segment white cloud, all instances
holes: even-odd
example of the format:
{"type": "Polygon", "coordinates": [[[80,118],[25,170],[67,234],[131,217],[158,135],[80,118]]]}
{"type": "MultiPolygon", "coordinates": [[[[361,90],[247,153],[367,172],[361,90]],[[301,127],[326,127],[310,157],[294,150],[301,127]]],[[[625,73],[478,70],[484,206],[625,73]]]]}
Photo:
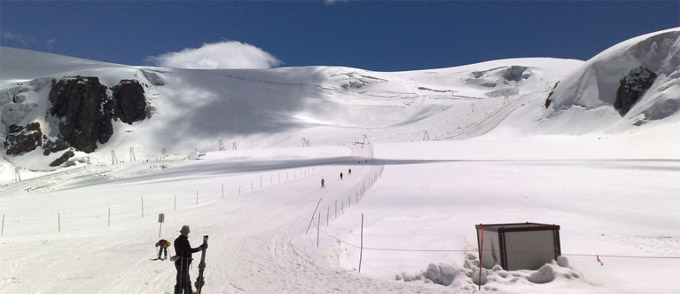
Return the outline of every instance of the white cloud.
{"type": "Polygon", "coordinates": [[[0,39],[9,40],[15,41],[25,46],[26,45],[35,41],[36,40],[32,37],[28,37],[21,34],[14,33],[10,31],[1,30],[0,33],[0,39]]]}
{"type": "Polygon", "coordinates": [[[201,69],[254,69],[269,68],[277,66],[281,64],[279,60],[267,52],[257,47],[236,41],[224,41],[216,43],[206,44],[199,48],[188,48],[178,52],[170,52],[158,56],[146,58],[148,61],[158,66],[178,68],[201,69]]]}
{"type": "Polygon", "coordinates": [[[54,39],[51,39],[45,42],[46,46],[49,50],[53,50],[54,48],[54,44],[56,43],[56,39],[52,38],[54,39]]]}
{"type": "Polygon", "coordinates": [[[348,0],[324,0],[324,3],[327,5],[331,5],[337,2],[348,2],[348,0]]]}

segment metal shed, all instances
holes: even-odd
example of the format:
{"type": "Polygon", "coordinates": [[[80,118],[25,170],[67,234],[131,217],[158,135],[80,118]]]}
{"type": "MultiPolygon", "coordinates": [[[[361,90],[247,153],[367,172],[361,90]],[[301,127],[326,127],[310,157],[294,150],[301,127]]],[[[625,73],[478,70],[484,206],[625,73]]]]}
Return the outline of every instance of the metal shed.
{"type": "Polygon", "coordinates": [[[495,224],[482,224],[476,225],[478,245],[480,255],[481,265],[485,268],[491,268],[498,263],[504,270],[517,270],[524,269],[535,270],[557,258],[561,253],[559,233],[560,226],[556,225],[533,223],[525,223],[495,224]]]}

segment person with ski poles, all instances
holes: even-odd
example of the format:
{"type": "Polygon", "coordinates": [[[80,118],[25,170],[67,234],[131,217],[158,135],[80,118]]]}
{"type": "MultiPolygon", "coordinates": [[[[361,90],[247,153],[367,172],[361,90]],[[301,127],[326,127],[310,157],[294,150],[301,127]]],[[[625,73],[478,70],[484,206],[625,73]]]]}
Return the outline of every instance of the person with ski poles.
{"type": "Polygon", "coordinates": [[[164,239],[160,239],[155,245],[155,247],[160,247],[159,250],[157,259],[162,260],[164,259],[167,258],[167,249],[171,244],[170,242],[164,239]],[[161,257],[161,253],[164,253],[164,258],[162,259],[161,257]]]}
{"type": "Polygon", "coordinates": [[[174,246],[176,254],[173,258],[175,262],[175,267],[177,272],[175,289],[174,294],[191,294],[193,293],[191,285],[191,281],[189,273],[189,269],[192,259],[191,255],[203,249],[207,249],[208,245],[206,241],[200,246],[195,248],[191,248],[188,238],[190,232],[190,228],[188,225],[184,225],[180,231],[181,235],[176,238],[174,242],[174,246]]]}

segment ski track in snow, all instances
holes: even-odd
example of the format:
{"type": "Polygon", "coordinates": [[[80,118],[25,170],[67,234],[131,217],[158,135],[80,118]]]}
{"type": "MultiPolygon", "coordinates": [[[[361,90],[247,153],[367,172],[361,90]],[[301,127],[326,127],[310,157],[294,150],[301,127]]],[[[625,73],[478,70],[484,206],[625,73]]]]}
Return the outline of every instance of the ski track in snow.
{"type": "MultiPolygon", "coordinates": [[[[191,240],[196,242],[203,233],[211,235],[206,261],[205,288],[216,293],[413,293],[421,291],[431,293],[450,292],[445,289],[422,284],[393,283],[363,275],[311,258],[295,247],[308,223],[313,204],[321,197],[325,199],[345,199],[345,194],[358,188],[376,167],[371,162],[364,165],[323,167],[314,175],[254,191],[236,201],[225,203],[217,199],[208,205],[187,209],[188,219],[199,219],[202,214],[213,216],[208,224],[197,221],[193,222],[191,240]],[[337,179],[340,171],[346,171],[352,167],[352,175],[346,175],[343,180],[337,179]],[[326,188],[320,189],[318,181],[322,177],[326,179],[326,188]]],[[[136,232],[131,236],[125,233],[129,224],[112,232],[117,236],[114,243],[106,230],[87,229],[79,234],[88,235],[80,238],[78,233],[61,233],[67,236],[53,234],[43,237],[35,236],[19,237],[22,241],[3,246],[4,257],[14,259],[3,264],[12,266],[10,270],[4,272],[0,288],[19,293],[158,293],[158,289],[168,289],[171,293],[175,277],[173,262],[148,260],[156,256],[147,237],[142,237],[136,232]],[[37,248],[36,253],[21,256],[24,247],[37,248]],[[28,274],[37,268],[42,269],[36,274],[28,274]],[[97,241],[106,240],[106,244],[97,241]]],[[[32,181],[47,181],[60,174],[38,178],[32,181]]],[[[192,264],[192,280],[195,278],[196,264],[192,264]]],[[[81,177],[77,172],[70,172],[74,179],[81,177]]],[[[107,182],[93,184],[106,186],[107,182]]],[[[175,237],[165,237],[172,242],[175,237]]]]}

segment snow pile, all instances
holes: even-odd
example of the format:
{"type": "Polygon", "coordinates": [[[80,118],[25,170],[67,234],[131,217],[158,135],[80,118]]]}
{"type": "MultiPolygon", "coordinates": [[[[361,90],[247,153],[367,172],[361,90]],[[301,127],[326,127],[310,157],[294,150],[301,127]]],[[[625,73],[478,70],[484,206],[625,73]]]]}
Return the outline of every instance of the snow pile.
{"type": "Polygon", "coordinates": [[[475,289],[480,285],[484,286],[484,289],[489,290],[496,289],[503,285],[508,286],[517,285],[542,284],[550,283],[556,280],[567,280],[578,279],[582,277],[580,273],[569,267],[567,258],[563,256],[558,257],[558,261],[554,261],[550,264],[546,264],[537,270],[528,270],[506,271],[500,265],[496,265],[491,269],[485,269],[479,270],[479,262],[477,258],[474,254],[466,254],[464,265],[461,267],[442,263],[436,264],[432,263],[428,265],[427,269],[417,274],[401,273],[396,276],[397,281],[411,282],[420,281],[426,283],[431,283],[469,290],[475,289]]]}
{"type": "Polygon", "coordinates": [[[418,274],[409,274],[405,272],[400,274],[396,275],[396,280],[402,280],[406,282],[417,281],[424,281],[427,283],[433,283],[441,285],[447,286],[451,285],[455,278],[462,271],[459,269],[455,269],[453,266],[441,263],[437,264],[432,263],[428,265],[426,270],[418,274]]]}
{"type": "Polygon", "coordinates": [[[551,128],[551,130],[573,132],[586,132],[600,129],[627,130],[632,125],[641,125],[649,121],[658,120],[673,116],[680,110],[680,27],[645,35],[625,41],[595,56],[560,82],[546,101],[547,109],[545,116],[556,122],[560,127],[551,128]],[[577,122],[584,120],[583,113],[590,110],[590,115],[599,117],[600,122],[585,127],[577,122]],[[635,94],[631,101],[626,102],[625,87],[629,87],[635,94]],[[649,81],[650,85],[646,85],[641,80],[649,81]]]}

